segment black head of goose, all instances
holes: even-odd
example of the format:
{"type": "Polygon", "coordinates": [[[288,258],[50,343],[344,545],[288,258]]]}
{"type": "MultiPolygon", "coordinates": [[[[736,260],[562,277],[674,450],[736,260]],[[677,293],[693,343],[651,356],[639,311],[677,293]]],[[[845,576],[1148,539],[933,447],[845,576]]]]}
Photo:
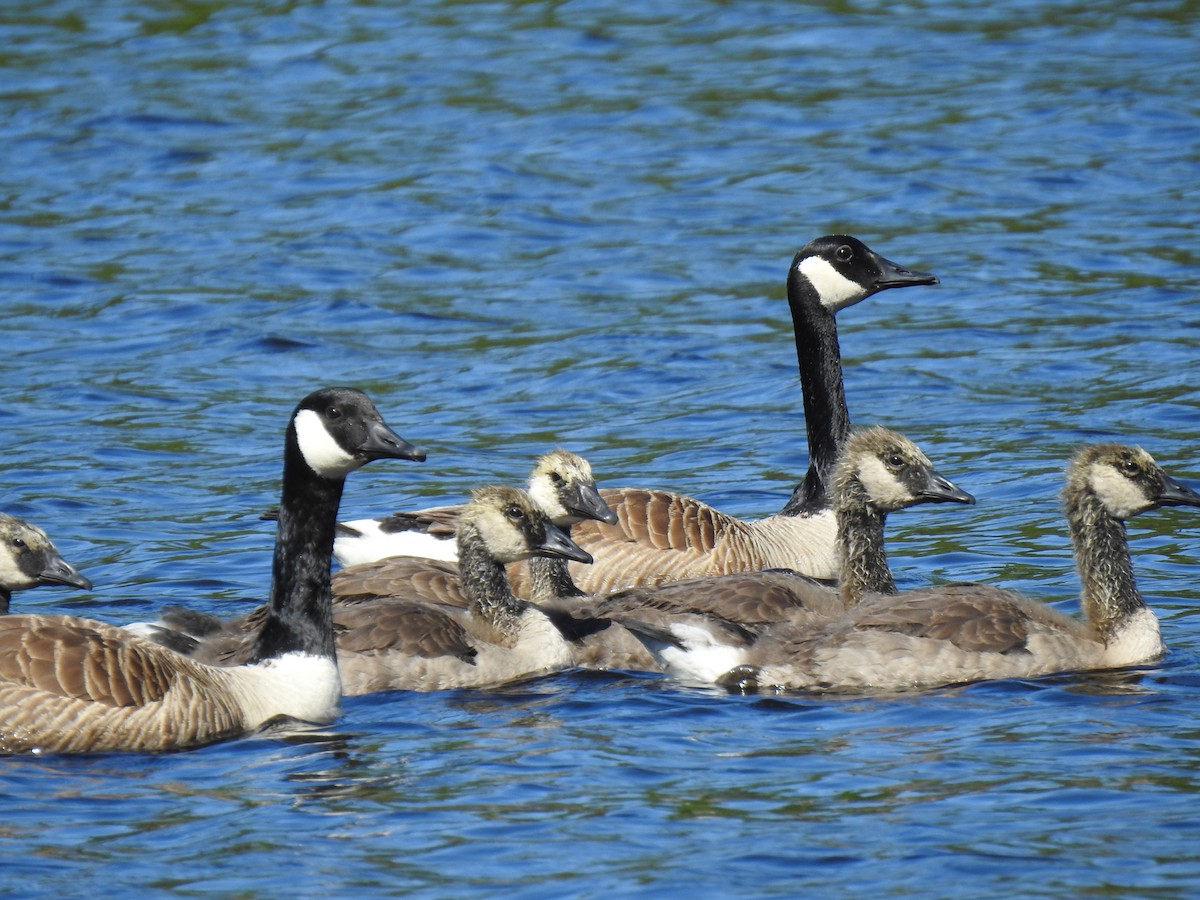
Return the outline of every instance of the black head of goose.
{"type": "Polygon", "coordinates": [[[280,717],[325,724],[337,715],[341,693],[334,654],[329,573],[336,516],[346,474],[373,460],[388,458],[422,460],[425,454],[390,430],[366,394],[345,387],[311,393],[295,407],[286,431],[279,522],[273,562],[269,613],[249,664],[225,669],[207,666],[173,652],[127,630],[95,621],[63,616],[11,616],[0,619],[0,751],[77,752],[185,749],[251,732],[280,717]]]}
{"type": "MultiPolygon", "coordinates": [[[[457,504],[409,512],[397,512],[385,517],[340,523],[334,551],[335,557],[342,566],[350,566],[396,556],[404,556],[451,561],[457,559],[456,524],[463,505],[457,504]]],[[[602,500],[596,487],[590,464],[581,456],[559,448],[539,457],[529,477],[528,491],[557,527],[566,528],[586,519],[615,523],[615,515],[602,500]]]]}
{"type": "MultiPolygon", "coordinates": [[[[974,498],[944,477],[914,442],[890,429],[875,427],[852,432],[833,474],[833,500],[837,515],[837,550],[842,562],[842,580],[838,586],[782,569],[689,579],[654,587],[646,586],[603,596],[582,605],[581,611],[598,618],[611,618],[653,638],[679,630],[704,649],[742,633],[748,639],[774,624],[799,618],[818,623],[837,616],[872,593],[896,593],[885,550],[884,527],[888,514],[923,503],[974,503],[974,498]]],[[[629,643],[618,630],[597,634],[586,642],[602,668],[658,668],[629,652],[629,643]]],[[[699,651],[692,656],[689,666],[701,666],[712,677],[725,671],[699,651]]]]}
{"type": "Polygon", "coordinates": [[[784,626],[764,634],[745,651],[743,662],[717,680],[730,686],[792,690],[892,691],[917,689],[1001,678],[1030,678],[1048,674],[1127,667],[1155,660],[1164,650],[1159,623],[1136,587],[1124,521],[1134,515],[1164,506],[1200,506],[1200,495],[1170,476],[1141,448],[1118,444],[1099,444],[1081,449],[1069,466],[1063,500],[1081,586],[1082,619],[1069,616],[1040,601],[983,584],[957,583],[872,599],[819,627],[800,630],[784,626]]]}
{"type": "Polygon", "coordinates": [[[585,522],[574,536],[598,561],[591,567],[572,571],[578,585],[591,594],[644,584],[657,584],[688,577],[781,567],[826,579],[837,575],[834,520],[829,500],[829,479],[849,429],[835,313],[881,291],[909,286],[938,284],[936,275],[911,270],[889,261],[850,235],[828,235],[809,242],[796,253],[788,272],[787,291],[793,322],[809,449],[809,470],[780,513],[752,523],[736,519],[692,498],[661,490],[607,489],[601,494],[620,519],[616,528],[585,522]]]}
{"type": "Polygon", "coordinates": [[[42,529],[24,520],[4,513],[0,513],[0,614],[7,614],[13,591],[29,589],[40,586],[68,586],[88,590],[92,589],[92,582],[66,561],[42,529]]]}

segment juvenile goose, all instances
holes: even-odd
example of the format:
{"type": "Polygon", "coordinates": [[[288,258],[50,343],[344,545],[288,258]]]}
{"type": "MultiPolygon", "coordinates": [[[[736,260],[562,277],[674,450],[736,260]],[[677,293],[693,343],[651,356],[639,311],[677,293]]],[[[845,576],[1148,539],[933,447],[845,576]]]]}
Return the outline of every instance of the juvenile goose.
{"type": "MultiPolygon", "coordinates": [[[[386,517],[340,523],[334,547],[335,557],[343,567],[395,556],[405,556],[453,561],[457,559],[456,526],[462,504],[429,508],[414,512],[398,512],[386,517]]],[[[563,449],[556,449],[539,457],[529,477],[528,492],[556,526],[565,529],[588,518],[614,525],[617,519],[598,493],[590,464],[584,458],[563,449]]]]}
{"type": "MultiPolygon", "coordinates": [[[[763,630],[784,620],[820,623],[838,616],[870,594],[895,594],[895,585],[885,554],[884,529],[887,513],[920,504],[950,502],[971,504],[975,499],[947,480],[913,442],[892,430],[876,427],[852,432],[832,476],[832,494],[837,523],[836,549],[843,577],[837,588],[790,570],[774,570],[687,579],[654,587],[646,586],[625,590],[582,604],[580,611],[590,616],[626,622],[642,633],[687,634],[696,646],[720,645],[731,640],[749,644],[763,630]]],[[[587,637],[580,653],[580,665],[613,668],[661,669],[639,640],[619,626],[587,637]]],[[[701,650],[688,657],[687,666],[709,666],[701,650]]],[[[715,675],[727,670],[728,650],[721,649],[715,675]]],[[[679,655],[681,650],[668,641],[667,655],[679,655]]]]}
{"type": "Polygon", "coordinates": [[[114,625],[67,616],[21,615],[0,618],[0,752],[70,752],[184,749],[246,734],[281,716],[316,723],[329,723],[338,712],[341,690],[335,664],[329,574],[336,515],[346,474],[373,460],[383,458],[423,459],[425,454],[392,432],[366,395],[349,388],[319,390],[302,400],[293,413],[286,432],[278,530],[273,563],[270,614],[257,639],[252,663],[230,669],[205,666],[114,625]]]}
{"type": "Polygon", "coordinates": [[[66,561],[42,529],[24,520],[0,512],[0,615],[8,613],[13,591],[51,585],[71,586],[85,590],[92,589],[92,582],[66,561]]]}
{"type": "MultiPolygon", "coordinates": [[[[457,526],[458,564],[398,556],[343,569],[333,577],[336,600],[332,614],[344,693],[354,695],[390,690],[430,690],[489,687],[566,668],[573,663],[571,642],[587,625],[564,618],[566,633],[560,631],[549,617],[511,593],[505,566],[532,557],[562,557],[586,562],[589,557],[555,526],[527,493],[515,488],[492,486],[477,489],[471,501],[459,510],[457,526]]],[[[261,606],[247,616],[227,621],[183,611],[167,616],[152,638],[175,650],[216,665],[232,665],[244,661],[266,614],[261,606]]]]}
{"type": "Polygon", "coordinates": [[[505,565],[535,556],[562,557],[586,563],[591,558],[554,525],[526,493],[518,489],[494,486],[478,489],[460,514],[457,531],[459,581],[457,587],[467,598],[467,607],[431,604],[406,596],[406,586],[377,574],[392,560],[380,562],[375,572],[362,572],[363,566],[343,571],[337,622],[346,628],[338,634],[339,662],[347,694],[399,689],[425,691],[460,688],[485,688],[565,669],[574,664],[573,633],[564,633],[551,617],[511,593],[505,565]],[[420,623],[411,618],[414,608],[425,612],[420,623]],[[416,640],[425,641],[430,650],[415,651],[416,640]]]}
{"type": "Polygon", "coordinates": [[[716,680],[740,688],[871,691],[908,690],[1000,678],[1026,678],[1055,673],[1125,667],[1153,660],[1164,651],[1158,621],[1137,590],[1123,520],[1146,510],[1177,505],[1200,506],[1200,495],[1165,473],[1143,449],[1117,444],[1100,444],[1083,448],[1070,463],[1063,499],[1081,585],[1082,621],[1015,593],[983,585],[958,583],[869,600],[816,629],[779,626],[739,651],[741,662],[716,680]]]}
{"type": "Polygon", "coordinates": [[[852,236],[834,234],[812,240],[793,257],[787,280],[787,293],[792,316],[803,397],[810,461],[807,475],[780,512],[759,521],[741,521],[694,499],[660,490],[608,489],[601,494],[620,519],[616,527],[585,523],[575,532],[575,539],[597,559],[589,569],[571,569],[577,584],[589,594],[643,584],[657,584],[689,577],[783,567],[821,578],[836,577],[835,526],[827,492],[828,479],[851,425],[845,399],[835,313],[885,289],[939,283],[935,275],[906,269],[880,256],[852,236]]]}

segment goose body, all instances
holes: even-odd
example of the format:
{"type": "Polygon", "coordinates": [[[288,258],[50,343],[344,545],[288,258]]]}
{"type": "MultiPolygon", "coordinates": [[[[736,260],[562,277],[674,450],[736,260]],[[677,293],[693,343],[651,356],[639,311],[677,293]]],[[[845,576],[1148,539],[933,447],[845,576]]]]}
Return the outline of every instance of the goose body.
{"type": "Polygon", "coordinates": [[[590,594],[687,578],[769,568],[787,568],[823,579],[837,576],[836,526],[827,491],[828,479],[851,426],[845,399],[835,313],[885,289],[938,283],[936,276],[906,269],[884,258],[849,235],[831,235],[812,240],[796,254],[789,269],[787,291],[793,322],[805,413],[810,465],[806,476],[780,513],[750,522],[727,515],[698,500],[666,491],[630,488],[602,490],[602,496],[618,517],[617,525],[583,523],[573,536],[596,560],[593,567],[571,569],[579,588],[590,594]]]}
{"type": "MultiPolygon", "coordinates": [[[[463,505],[434,507],[414,512],[397,512],[385,517],[340,523],[334,549],[335,558],[344,567],[400,556],[450,561],[457,560],[456,526],[463,505]]],[[[588,518],[614,525],[617,519],[598,494],[590,464],[581,456],[560,448],[540,456],[529,476],[528,493],[557,527],[565,529],[588,518]]]]}
{"type": "Polygon", "coordinates": [[[316,723],[331,722],[340,707],[341,688],[334,655],[329,572],[337,509],[346,474],[372,460],[383,458],[424,459],[424,454],[389,429],[369,399],[361,392],[340,388],[314,392],[298,404],[289,423],[285,443],[279,527],[273,562],[270,612],[247,665],[216,668],[182,656],[128,630],[86,619],[64,616],[10,616],[0,620],[0,750],[7,752],[43,751],[56,752],[153,751],[185,749],[245,734],[281,717],[316,723]]]}
{"type": "Polygon", "coordinates": [[[64,559],[48,536],[41,528],[17,517],[0,512],[0,614],[8,613],[12,592],[42,586],[69,586],[87,590],[92,589],[92,582],[64,559]]]}
{"type": "Polygon", "coordinates": [[[574,664],[573,643],[543,611],[513,595],[507,579],[506,565],[535,556],[559,556],[585,562],[588,558],[522,490],[494,486],[477,490],[461,513],[457,526],[458,578],[453,589],[465,596],[466,604],[435,605],[406,596],[404,584],[359,579],[349,570],[337,616],[348,627],[338,637],[338,658],[347,695],[401,689],[423,691],[462,688],[487,688],[564,669],[574,664]],[[431,645],[428,651],[413,651],[418,638],[431,645]]]}
{"type": "MultiPolygon", "coordinates": [[[[643,635],[686,633],[694,651],[690,656],[668,638],[659,648],[675,658],[673,668],[701,666],[710,680],[731,666],[712,668],[704,648],[717,647],[721,659],[731,659],[727,641],[746,646],[765,630],[782,622],[822,623],[840,616],[867,595],[896,593],[884,548],[884,526],[887,514],[919,504],[948,502],[973,503],[973,498],[942,476],[916,445],[903,436],[881,427],[853,432],[832,475],[832,494],[837,524],[836,551],[843,576],[838,586],[787,570],[770,570],[681,580],[659,586],[643,586],[596,598],[581,607],[586,614],[628,624],[643,635]]],[[[627,668],[631,653],[623,635],[619,641],[602,632],[589,639],[599,657],[606,642],[615,641],[615,649],[627,668]]]]}
{"type": "Polygon", "coordinates": [[[783,690],[898,691],[985,680],[1126,667],[1152,661],[1164,651],[1159,624],[1136,588],[1123,520],[1138,513],[1163,506],[1200,506],[1200,495],[1165,473],[1143,449],[1119,444],[1102,444],[1083,448],[1071,462],[1063,495],[1076,563],[1081,580],[1082,620],[1019,594],[985,585],[960,583],[888,596],[868,596],[857,606],[813,629],[811,623],[784,623],[736,648],[740,662],[714,680],[731,686],[783,690]]]}
{"type": "MultiPolygon", "coordinates": [[[[588,558],[524,491],[515,488],[492,486],[479,489],[455,517],[458,564],[400,556],[349,567],[333,575],[333,624],[344,693],[349,696],[393,690],[427,691],[458,688],[487,688],[573,666],[572,634],[564,634],[547,614],[511,593],[506,566],[535,557],[562,557],[583,561],[588,558]]],[[[267,612],[263,606],[247,616],[227,621],[183,610],[170,611],[154,630],[154,641],[219,666],[244,662],[267,612]]]]}

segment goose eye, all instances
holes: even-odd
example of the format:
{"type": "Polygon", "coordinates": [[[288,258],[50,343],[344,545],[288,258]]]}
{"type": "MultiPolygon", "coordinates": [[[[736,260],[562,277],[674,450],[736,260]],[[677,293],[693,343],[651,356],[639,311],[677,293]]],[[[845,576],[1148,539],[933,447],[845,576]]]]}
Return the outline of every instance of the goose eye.
{"type": "Polygon", "coordinates": [[[906,460],[900,453],[892,453],[887,456],[886,461],[887,466],[892,469],[897,471],[904,468],[906,465],[906,460]]]}
{"type": "Polygon", "coordinates": [[[842,245],[835,251],[835,258],[839,261],[846,262],[853,258],[853,249],[848,245],[842,245]]]}
{"type": "Polygon", "coordinates": [[[515,522],[520,521],[524,518],[524,513],[522,509],[515,505],[510,505],[506,507],[505,512],[506,516],[511,520],[515,522]]]}
{"type": "Polygon", "coordinates": [[[26,547],[26,543],[23,539],[19,538],[13,538],[12,543],[14,547],[22,549],[26,547]]]}
{"type": "Polygon", "coordinates": [[[1140,470],[1136,462],[1131,458],[1123,458],[1119,465],[1119,470],[1126,476],[1131,478],[1139,474],[1140,470]]]}
{"type": "Polygon", "coordinates": [[[330,407],[326,413],[326,417],[331,420],[339,420],[342,416],[342,411],[337,407],[330,407]]]}
{"type": "Polygon", "coordinates": [[[560,474],[556,472],[550,472],[550,479],[553,484],[557,486],[563,484],[564,480],[560,474]]]}

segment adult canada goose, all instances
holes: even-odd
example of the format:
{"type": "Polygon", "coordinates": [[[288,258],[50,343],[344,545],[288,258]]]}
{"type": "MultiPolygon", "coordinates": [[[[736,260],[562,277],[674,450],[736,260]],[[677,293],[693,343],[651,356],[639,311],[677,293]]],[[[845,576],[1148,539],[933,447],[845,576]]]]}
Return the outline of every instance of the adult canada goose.
{"type": "Polygon", "coordinates": [[[617,526],[582,523],[573,536],[597,560],[592,567],[571,569],[577,583],[586,593],[599,593],[642,584],[657,584],[689,577],[781,567],[824,578],[836,577],[835,526],[827,491],[830,474],[851,425],[845,399],[835,313],[885,289],[939,283],[936,275],[908,270],[880,256],[853,236],[831,235],[812,240],[795,255],[788,273],[787,292],[792,315],[811,462],[806,477],[780,512],[759,521],[741,521],[694,499],[660,490],[608,489],[601,494],[620,519],[617,526]]]}
{"type": "Polygon", "coordinates": [[[24,520],[0,512],[0,614],[8,614],[12,591],[51,585],[71,586],[85,590],[92,589],[92,582],[66,561],[42,529],[24,520]]]}
{"type": "MultiPolygon", "coordinates": [[[[511,593],[505,566],[535,556],[570,558],[585,562],[589,558],[552,522],[526,492],[516,488],[489,486],[475,490],[472,500],[460,509],[456,526],[459,563],[396,556],[343,569],[333,577],[337,599],[332,612],[344,693],[354,695],[390,690],[425,691],[456,688],[485,688],[566,668],[574,663],[571,641],[589,626],[563,616],[567,631],[560,631],[553,619],[511,593]]],[[[237,664],[244,659],[265,616],[262,606],[247,616],[225,622],[188,612],[166,617],[153,638],[176,650],[218,665],[237,664]]]]}
{"type": "Polygon", "coordinates": [[[69,752],[185,749],[245,734],[281,717],[317,723],[331,722],[338,710],[341,693],[334,653],[329,574],[337,510],[347,473],[381,457],[423,460],[425,454],[392,432],[367,396],[349,388],[319,390],[302,400],[293,413],[286,431],[279,522],[273,562],[270,613],[256,641],[253,662],[240,667],[214,668],[179,655],[125,629],[100,622],[66,616],[22,615],[0,618],[0,750],[69,752]]]}
{"type": "Polygon", "coordinates": [[[1127,667],[1156,659],[1164,650],[1158,621],[1137,590],[1123,520],[1146,510],[1177,505],[1200,506],[1200,495],[1165,473],[1143,449],[1117,444],[1098,444],[1081,449],[1070,464],[1063,499],[1081,585],[1082,620],[1018,594],[984,585],[959,583],[870,599],[819,628],[779,626],[730,654],[741,658],[717,680],[732,687],[784,690],[898,691],[1000,678],[1026,678],[1055,673],[1127,667]]]}
{"type": "MultiPolygon", "coordinates": [[[[334,556],[343,567],[395,556],[406,556],[453,561],[457,559],[456,526],[462,504],[429,508],[413,512],[398,512],[386,517],[340,522],[334,548],[334,556]]],[[[567,528],[588,518],[614,525],[617,519],[598,493],[590,464],[580,456],[560,448],[539,457],[529,477],[528,492],[558,528],[567,528]]]]}
{"type": "MultiPolygon", "coordinates": [[[[748,642],[765,629],[782,621],[801,618],[818,624],[840,615],[867,595],[895,593],[895,584],[885,554],[884,527],[888,513],[919,504],[950,502],[973,504],[974,498],[947,480],[913,442],[892,430],[876,427],[853,432],[832,475],[832,498],[837,520],[837,552],[842,573],[841,583],[835,587],[789,570],[773,570],[687,579],[658,586],[642,586],[602,596],[579,607],[580,614],[634,624],[639,629],[680,630],[693,636],[693,643],[721,645],[730,633],[748,642]],[[701,636],[705,628],[716,631],[707,641],[701,636]]],[[[619,626],[587,637],[579,654],[581,666],[660,670],[641,643],[619,626]]],[[[707,665],[702,653],[695,653],[688,665],[707,665]]],[[[667,654],[679,654],[678,648],[667,648],[667,654]]],[[[721,649],[721,660],[728,659],[728,651],[721,649]]]]}

